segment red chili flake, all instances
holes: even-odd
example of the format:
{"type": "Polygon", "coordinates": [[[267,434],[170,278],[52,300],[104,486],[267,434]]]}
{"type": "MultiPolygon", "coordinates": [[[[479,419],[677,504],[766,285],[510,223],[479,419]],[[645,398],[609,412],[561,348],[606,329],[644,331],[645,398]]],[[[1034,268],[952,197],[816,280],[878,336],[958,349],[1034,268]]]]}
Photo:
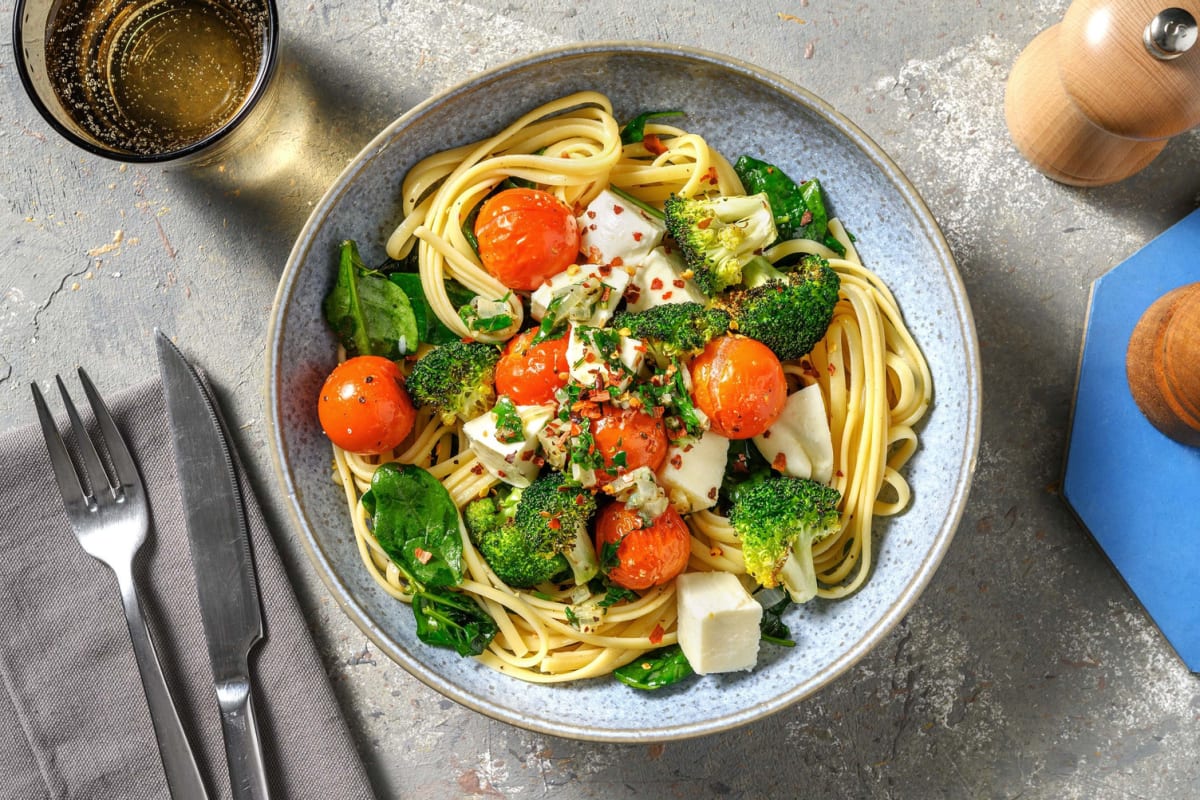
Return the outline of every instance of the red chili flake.
{"type": "Polygon", "coordinates": [[[718,487],[715,486],[710,488],[707,494],[708,499],[712,500],[716,500],[718,496],[718,487]]]}
{"type": "Polygon", "coordinates": [[[595,219],[597,215],[597,212],[593,210],[589,210],[585,213],[589,219],[595,219]]]}
{"type": "Polygon", "coordinates": [[[694,444],[692,443],[687,443],[683,448],[683,452],[685,453],[689,452],[694,448],[694,444]]]}
{"type": "Polygon", "coordinates": [[[761,434],[764,439],[768,439],[771,435],[771,431],[768,429],[763,432],[763,434],[761,434]]]}
{"type": "Polygon", "coordinates": [[[612,210],[615,215],[620,215],[626,210],[624,206],[614,204],[612,210]]]}
{"type": "Polygon", "coordinates": [[[520,459],[524,461],[528,462],[532,460],[535,454],[533,450],[524,450],[521,454],[520,459]]]}
{"type": "Polygon", "coordinates": [[[646,134],[643,139],[643,144],[646,150],[650,153],[657,156],[667,152],[667,148],[656,134],[646,134]]]}
{"type": "Polygon", "coordinates": [[[599,263],[603,261],[602,253],[598,247],[593,245],[586,248],[585,253],[588,263],[599,263]]]}
{"type": "Polygon", "coordinates": [[[837,470],[836,475],[839,477],[844,477],[844,473],[841,469],[837,470]]]}
{"type": "Polygon", "coordinates": [[[474,475],[482,475],[486,469],[479,463],[477,463],[472,466],[471,471],[474,475]]]}
{"type": "Polygon", "coordinates": [[[671,457],[670,462],[671,466],[676,469],[681,469],[682,465],[682,458],[681,454],[677,453],[671,457]]]}
{"type": "Polygon", "coordinates": [[[613,268],[610,264],[603,264],[598,267],[597,272],[600,276],[604,277],[608,277],[611,273],[613,268]]]}
{"type": "Polygon", "coordinates": [[[589,363],[593,363],[596,359],[596,355],[593,351],[589,350],[584,356],[584,360],[589,363]]]}
{"type": "Polygon", "coordinates": [[[800,221],[801,226],[805,226],[811,223],[813,215],[811,211],[805,210],[802,215],[800,221]]]}
{"type": "Polygon", "coordinates": [[[620,257],[615,257],[611,262],[612,267],[619,267],[624,265],[624,260],[620,257]]]}
{"type": "Polygon", "coordinates": [[[636,304],[640,298],[641,288],[635,284],[630,284],[626,289],[624,293],[624,297],[627,303],[632,304],[636,304]]]}
{"type": "Polygon", "coordinates": [[[674,287],[681,289],[685,288],[685,284],[684,280],[680,279],[673,279],[672,283],[674,287]]]}
{"type": "Polygon", "coordinates": [[[710,555],[715,558],[723,556],[723,550],[719,547],[714,546],[710,550],[710,555]]]}
{"type": "Polygon", "coordinates": [[[562,528],[562,524],[558,517],[554,517],[548,520],[547,526],[552,530],[559,530],[562,528]]]}
{"type": "Polygon", "coordinates": [[[828,371],[831,376],[836,374],[836,369],[835,365],[831,363],[831,364],[828,365],[828,371]]]}
{"type": "Polygon", "coordinates": [[[650,286],[651,290],[657,291],[662,289],[664,284],[661,279],[656,277],[652,281],[650,286]]]}
{"type": "Polygon", "coordinates": [[[697,227],[701,229],[706,229],[711,226],[713,222],[713,218],[706,218],[697,222],[697,227]]]}
{"type": "Polygon", "coordinates": [[[661,624],[656,624],[655,628],[650,632],[649,641],[653,644],[657,644],[661,643],[665,634],[665,631],[661,624]]]}
{"type": "Polygon", "coordinates": [[[636,231],[631,235],[635,242],[641,242],[644,237],[644,233],[640,231],[636,231]]]}
{"type": "Polygon", "coordinates": [[[418,546],[414,548],[414,552],[413,554],[417,561],[423,564],[428,564],[433,557],[433,553],[425,550],[418,546]]]}
{"type": "Polygon", "coordinates": [[[719,179],[715,166],[710,166],[705,175],[705,179],[712,185],[716,185],[719,183],[719,179]]]}
{"type": "Polygon", "coordinates": [[[607,304],[611,296],[612,288],[605,283],[600,299],[601,303],[607,304]]]}
{"type": "Polygon", "coordinates": [[[772,468],[782,473],[786,473],[787,465],[786,455],[781,452],[776,455],[771,464],[772,468]]]}
{"type": "Polygon", "coordinates": [[[673,295],[673,291],[667,291],[662,294],[662,299],[665,300],[670,300],[673,295]]]}

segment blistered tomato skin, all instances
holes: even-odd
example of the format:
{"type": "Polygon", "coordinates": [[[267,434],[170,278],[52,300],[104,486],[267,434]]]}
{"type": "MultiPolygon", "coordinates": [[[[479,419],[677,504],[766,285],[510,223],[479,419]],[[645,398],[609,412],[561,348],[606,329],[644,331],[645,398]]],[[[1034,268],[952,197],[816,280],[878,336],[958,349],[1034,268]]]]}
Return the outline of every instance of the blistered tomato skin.
{"type": "Polygon", "coordinates": [[[475,222],[475,231],[480,259],[485,269],[504,285],[512,289],[532,291],[549,278],[576,262],[579,253],[580,236],[575,216],[567,206],[550,193],[536,189],[514,188],[498,192],[483,203],[475,222]]]}
{"type": "Polygon", "coordinates": [[[497,395],[507,395],[516,405],[535,405],[548,404],[554,400],[556,390],[567,384],[568,368],[566,354],[567,336],[532,344],[536,331],[527,331],[511,339],[497,365],[495,382],[497,395]]]}
{"type": "Polygon", "coordinates": [[[358,356],[339,364],[331,373],[322,387],[318,401],[318,414],[321,425],[329,439],[345,451],[362,454],[376,454],[393,449],[407,438],[414,425],[416,412],[404,385],[403,375],[397,365],[389,359],[377,356],[358,356]]]}
{"type": "Polygon", "coordinates": [[[712,430],[730,439],[748,439],[760,434],[772,425],[782,412],[787,398],[786,378],[779,360],[769,348],[756,340],[739,335],[726,335],[714,338],[690,364],[694,403],[708,416],[712,430]]]}
{"type": "Polygon", "coordinates": [[[691,550],[691,535],[686,523],[677,511],[670,507],[647,527],[638,512],[630,509],[620,502],[611,502],[598,513],[596,524],[596,551],[603,554],[606,544],[617,543],[617,558],[619,565],[608,569],[607,576],[612,582],[625,588],[639,591],[666,584],[686,569],[691,550]]]}
{"type": "MultiPolygon", "coordinates": [[[[635,409],[625,409],[605,404],[598,419],[592,420],[591,429],[597,449],[604,460],[604,466],[617,472],[631,471],[643,466],[649,467],[651,471],[657,472],[665,460],[669,445],[664,425],[660,418],[635,409]]],[[[610,481],[616,476],[602,469],[596,476],[602,485],[610,481]]]]}

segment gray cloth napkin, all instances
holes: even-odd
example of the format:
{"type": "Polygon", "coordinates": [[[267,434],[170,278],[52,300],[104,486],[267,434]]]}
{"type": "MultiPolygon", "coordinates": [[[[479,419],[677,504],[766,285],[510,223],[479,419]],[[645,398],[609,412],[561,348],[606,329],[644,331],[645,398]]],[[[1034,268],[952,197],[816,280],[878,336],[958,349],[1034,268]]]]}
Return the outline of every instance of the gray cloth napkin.
{"type": "MultiPolygon", "coordinates": [[[[142,800],[169,796],[114,577],[106,567],[85,554],[72,534],[50,467],[40,429],[37,425],[0,436],[0,666],[0,799],[142,800]]],[[[135,574],[155,645],[212,798],[231,797],[218,711],[200,616],[161,385],[156,379],[106,399],[139,465],[152,508],[152,531],[135,564],[135,574]]],[[[275,799],[364,800],[373,797],[360,760],[258,505],[247,495],[247,511],[267,634],[250,657],[268,776],[275,799]]],[[[76,380],[66,382],[81,412],[88,404],[76,380]]],[[[55,392],[50,407],[62,409],[55,392]]]]}

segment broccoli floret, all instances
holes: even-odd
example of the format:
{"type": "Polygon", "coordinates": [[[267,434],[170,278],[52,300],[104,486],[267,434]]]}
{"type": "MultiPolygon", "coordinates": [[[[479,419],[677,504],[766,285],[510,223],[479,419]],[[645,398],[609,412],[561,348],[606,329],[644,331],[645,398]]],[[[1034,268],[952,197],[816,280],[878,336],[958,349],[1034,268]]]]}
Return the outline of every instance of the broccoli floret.
{"type": "Polygon", "coordinates": [[[569,484],[561,473],[547,472],[525,489],[500,489],[495,494],[469,503],[464,510],[464,520],[474,543],[500,579],[514,588],[529,588],[553,579],[570,570],[578,586],[585,584],[598,573],[598,563],[588,530],[589,521],[596,509],[596,501],[592,493],[578,486],[569,484]]]}
{"type": "Polygon", "coordinates": [[[739,485],[729,512],[730,522],[740,536],[747,572],[764,587],[773,587],[782,582],[795,602],[803,603],[816,596],[817,584],[812,549],[813,543],[840,530],[840,517],[838,506],[842,497],[838,490],[812,480],[787,476],[768,476],[739,485]]]}
{"type": "Polygon", "coordinates": [[[764,193],[747,196],[685,198],[673,194],[664,205],[666,227],[680,248],[686,267],[692,271],[696,283],[709,297],[741,281],[743,263],[776,239],[777,235],[772,212],[764,193]]]}
{"type": "Polygon", "coordinates": [[[683,357],[703,349],[710,340],[728,331],[731,318],[727,312],[718,308],[707,308],[696,302],[684,302],[654,306],[638,312],[623,311],[613,317],[610,327],[617,330],[629,329],[631,337],[646,341],[668,357],[683,357]]]}
{"type": "Polygon", "coordinates": [[[416,407],[431,406],[437,410],[445,424],[452,424],[456,418],[466,421],[481,415],[493,406],[496,397],[494,385],[495,370],[501,351],[495,346],[478,342],[466,342],[457,339],[434,349],[417,361],[406,381],[406,387],[416,407]]]}
{"type": "Polygon", "coordinates": [[[782,360],[791,360],[809,353],[824,336],[831,322],[840,287],[840,278],[826,260],[809,254],[786,273],[776,269],[765,257],[757,256],[750,260],[743,269],[744,286],[727,292],[718,302],[731,314],[739,333],[758,340],[767,346],[782,360]]]}

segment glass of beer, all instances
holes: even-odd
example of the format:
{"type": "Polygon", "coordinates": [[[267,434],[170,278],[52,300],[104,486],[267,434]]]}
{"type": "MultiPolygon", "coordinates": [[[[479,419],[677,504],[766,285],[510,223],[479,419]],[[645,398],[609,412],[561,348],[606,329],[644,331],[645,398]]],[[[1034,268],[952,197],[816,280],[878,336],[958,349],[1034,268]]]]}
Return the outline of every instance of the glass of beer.
{"type": "Polygon", "coordinates": [[[18,71],[31,100],[50,125],[71,142],[94,154],[125,162],[195,163],[222,155],[248,135],[255,122],[266,115],[277,54],[278,24],[275,0],[16,0],[13,41],[18,71]]]}

